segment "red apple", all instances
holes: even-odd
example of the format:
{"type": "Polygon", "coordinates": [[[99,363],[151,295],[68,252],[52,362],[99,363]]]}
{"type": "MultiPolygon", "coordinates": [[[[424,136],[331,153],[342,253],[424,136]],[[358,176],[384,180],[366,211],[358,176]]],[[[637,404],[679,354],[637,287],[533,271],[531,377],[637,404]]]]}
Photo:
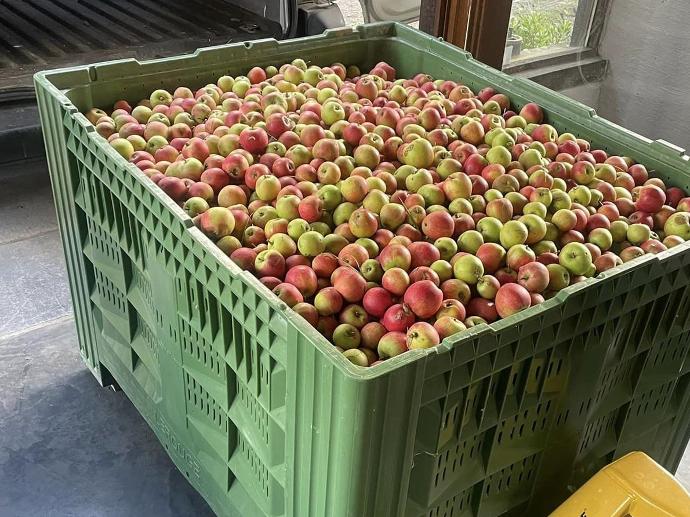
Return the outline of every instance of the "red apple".
{"type": "Polygon", "coordinates": [[[443,300],[443,294],[440,288],[430,280],[424,280],[413,283],[405,292],[404,297],[404,301],[419,318],[426,319],[434,315],[439,309],[443,300]]]}
{"type": "Polygon", "coordinates": [[[531,298],[528,290],[520,284],[510,283],[501,286],[496,295],[495,303],[497,312],[501,318],[505,318],[530,307],[531,303],[531,298]]]}
{"type": "Polygon", "coordinates": [[[396,331],[400,332],[404,332],[415,322],[415,318],[414,314],[409,307],[403,304],[395,304],[387,309],[381,321],[384,326],[390,332],[396,331]]]}

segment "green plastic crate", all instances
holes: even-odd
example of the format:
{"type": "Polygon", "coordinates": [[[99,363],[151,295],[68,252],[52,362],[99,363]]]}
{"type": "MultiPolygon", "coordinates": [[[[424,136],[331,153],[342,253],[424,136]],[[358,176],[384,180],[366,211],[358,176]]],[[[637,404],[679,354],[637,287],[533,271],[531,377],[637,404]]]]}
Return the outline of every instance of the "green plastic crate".
{"type": "Polygon", "coordinates": [[[225,73],[238,74],[255,65],[279,64],[299,57],[323,65],[338,61],[370,66],[382,59],[393,63],[402,77],[421,72],[464,82],[476,90],[489,84],[510,95],[516,106],[538,100],[553,125],[591,140],[595,146],[639,159],[668,183],[690,189],[688,157],[670,144],[650,141],[602,119],[593,110],[528,81],[509,77],[478,62],[461,50],[402,25],[386,23],[327,31],[324,35],[282,42],[264,40],[199,50],[192,55],[140,63],[126,60],[40,73],[35,80],[52,182],[68,269],[82,356],[102,384],[116,381],[145,418],[180,469],[220,516],[445,516],[544,515],[599,468],[631,450],[643,450],[669,469],[676,467],[688,438],[690,411],[690,243],[643,258],[566,289],[553,299],[495,324],[476,327],[434,349],[410,352],[367,370],[352,365],[309,325],[298,317],[249,274],[241,271],[196,229],[186,214],[148,179],[109,147],[80,112],[124,98],[135,101],[159,87],[200,86],[225,73]]]}

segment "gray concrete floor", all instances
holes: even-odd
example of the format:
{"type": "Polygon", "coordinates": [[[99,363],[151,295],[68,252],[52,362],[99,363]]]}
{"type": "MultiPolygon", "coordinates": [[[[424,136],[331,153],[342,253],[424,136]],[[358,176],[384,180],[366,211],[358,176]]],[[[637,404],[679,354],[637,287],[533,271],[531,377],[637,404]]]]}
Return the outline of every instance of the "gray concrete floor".
{"type": "MultiPolygon", "coordinates": [[[[100,387],[80,359],[63,258],[45,164],[37,161],[12,167],[0,166],[0,281],[4,295],[0,299],[0,516],[128,516],[203,516],[212,514],[205,502],[179,473],[144,421],[123,393],[100,387]]],[[[689,447],[678,471],[678,477],[690,490],[690,451],[689,447]]]]}
{"type": "Polygon", "coordinates": [[[177,470],[152,432],[123,393],[100,387],[80,359],[63,256],[46,168],[42,160],[10,167],[0,165],[0,284],[4,288],[0,301],[0,516],[87,516],[92,517],[213,516],[206,503],[177,470]]]}

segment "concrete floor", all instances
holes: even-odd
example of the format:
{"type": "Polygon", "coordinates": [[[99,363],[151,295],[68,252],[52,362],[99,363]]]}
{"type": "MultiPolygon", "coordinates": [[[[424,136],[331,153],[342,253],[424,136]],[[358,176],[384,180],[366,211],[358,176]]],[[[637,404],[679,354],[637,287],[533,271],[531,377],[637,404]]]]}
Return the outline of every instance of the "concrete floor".
{"type": "Polygon", "coordinates": [[[45,164],[41,161],[0,167],[0,284],[4,288],[0,301],[0,468],[0,516],[76,516],[80,517],[209,516],[214,515],[205,502],[177,470],[147,425],[123,393],[100,387],[80,359],[63,256],[45,164]]]}
{"type": "MultiPolygon", "coordinates": [[[[80,359],[63,258],[45,164],[41,161],[0,167],[0,284],[4,288],[0,301],[0,469],[0,517],[31,516],[114,516],[130,517],[205,516],[213,514],[204,501],[178,472],[146,424],[123,393],[100,387],[80,359]]],[[[690,451],[689,447],[678,471],[678,477],[690,490],[690,451]]]]}

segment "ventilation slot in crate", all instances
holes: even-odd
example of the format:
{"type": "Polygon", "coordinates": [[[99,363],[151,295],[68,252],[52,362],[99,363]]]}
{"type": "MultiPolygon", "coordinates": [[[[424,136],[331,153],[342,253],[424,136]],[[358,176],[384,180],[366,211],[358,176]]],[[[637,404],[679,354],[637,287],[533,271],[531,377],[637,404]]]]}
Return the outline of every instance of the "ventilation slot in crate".
{"type": "Polygon", "coordinates": [[[188,357],[192,358],[205,367],[204,371],[215,374],[216,377],[223,378],[224,369],[224,365],[219,354],[212,347],[203,336],[193,329],[189,323],[180,317],[178,318],[179,326],[179,335],[182,345],[183,353],[188,357]]]}
{"type": "Polygon", "coordinates": [[[536,454],[520,461],[493,474],[487,478],[484,488],[484,494],[488,499],[492,496],[506,492],[519,490],[522,486],[531,484],[537,472],[539,454],[536,454]]]}
{"type": "Polygon", "coordinates": [[[637,397],[631,403],[629,410],[629,414],[634,417],[640,417],[661,416],[656,413],[663,413],[673,394],[673,389],[676,384],[674,380],[648,391],[637,397]]]}
{"type": "Polygon", "coordinates": [[[146,322],[138,313],[137,315],[137,326],[139,335],[141,339],[153,356],[154,358],[158,359],[158,350],[159,346],[157,338],[146,322]]]}
{"type": "Polygon", "coordinates": [[[91,217],[86,217],[89,242],[96,257],[101,260],[106,259],[111,267],[122,268],[122,262],[121,249],[118,243],[109,235],[102,230],[91,217]]]}
{"type": "Polygon", "coordinates": [[[547,428],[552,402],[550,400],[538,404],[535,408],[527,409],[500,423],[497,429],[496,442],[503,445],[535,434],[542,434],[547,428]]]}
{"type": "Polygon", "coordinates": [[[237,395],[235,400],[241,403],[245,413],[249,416],[267,445],[269,442],[269,417],[267,412],[261,405],[255,397],[255,396],[248,391],[238,379],[236,385],[237,391],[237,395]]]}
{"type": "Polygon", "coordinates": [[[474,487],[469,488],[442,503],[428,512],[427,517],[469,517],[474,515],[472,504],[472,498],[474,487]]]}
{"type": "Polygon", "coordinates": [[[627,361],[617,364],[603,373],[598,384],[599,387],[596,394],[593,399],[593,403],[596,405],[605,400],[606,397],[617,388],[627,381],[629,381],[635,359],[632,359],[627,361]]]}
{"type": "Polygon", "coordinates": [[[121,317],[126,318],[127,302],[125,297],[108,277],[96,267],[94,270],[94,288],[100,299],[111,306],[107,309],[111,312],[116,311],[121,317]]]}
{"type": "Polygon", "coordinates": [[[186,371],[184,374],[187,401],[195,408],[198,415],[205,415],[209,421],[217,427],[222,433],[228,433],[228,424],[227,417],[220,407],[200,384],[186,371]]]}
{"type": "Polygon", "coordinates": [[[487,433],[479,433],[471,437],[458,443],[455,447],[451,447],[444,452],[439,453],[438,459],[433,473],[434,479],[433,486],[437,488],[447,486],[453,482],[457,472],[473,470],[479,473],[484,471],[484,461],[482,454],[487,436],[487,433]]]}
{"type": "Polygon", "coordinates": [[[578,450],[578,454],[582,454],[591,448],[591,447],[600,442],[601,439],[606,437],[610,432],[614,432],[617,415],[618,411],[614,411],[587,424],[582,433],[582,436],[578,450]]]}
{"type": "Polygon", "coordinates": [[[269,498],[269,470],[261,461],[256,453],[246,441],[242,434],[243,433],[238,433],[238,449],[242,457],[248,465],[251,470],[255,480],[258,481],[258,487],[262,495],[269,498]]]}

